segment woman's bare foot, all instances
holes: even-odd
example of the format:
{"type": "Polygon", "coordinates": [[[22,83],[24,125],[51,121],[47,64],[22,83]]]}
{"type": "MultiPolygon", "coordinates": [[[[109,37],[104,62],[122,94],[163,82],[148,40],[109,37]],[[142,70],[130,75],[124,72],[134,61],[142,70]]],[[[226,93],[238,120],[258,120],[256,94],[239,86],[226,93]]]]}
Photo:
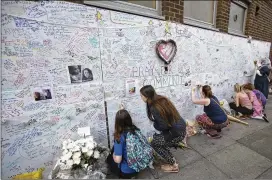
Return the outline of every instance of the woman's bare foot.
{"type": "Polygon", "coordinates": [[[165,172],[172,172],[176,173],[180,171],[179,170],[178,164],[171,165],[169,164],[164,164],[166,165],[161,165],[161,169],[165,172]]]}

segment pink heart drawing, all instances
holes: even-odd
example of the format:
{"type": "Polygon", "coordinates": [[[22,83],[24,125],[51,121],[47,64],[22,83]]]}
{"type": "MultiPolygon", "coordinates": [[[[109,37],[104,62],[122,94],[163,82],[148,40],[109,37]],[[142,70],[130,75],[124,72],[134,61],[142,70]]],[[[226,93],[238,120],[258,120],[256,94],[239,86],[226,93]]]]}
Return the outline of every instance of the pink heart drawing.
{"type": "Polygon", "coordinates": [[[170,64],[170,63],[173,59],[175,56],[177,51],[177,47],[175,41],[171,39],[170,39],[166,41],[164,40],[160,40],[156,45],[156,52],[160,59],[162,59],[166,64],[170,64]]]}

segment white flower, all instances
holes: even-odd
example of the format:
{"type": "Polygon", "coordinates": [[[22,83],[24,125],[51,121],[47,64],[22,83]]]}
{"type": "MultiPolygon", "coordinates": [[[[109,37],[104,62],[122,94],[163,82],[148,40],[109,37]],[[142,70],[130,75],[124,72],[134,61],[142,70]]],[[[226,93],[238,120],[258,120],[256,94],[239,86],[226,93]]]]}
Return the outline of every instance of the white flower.
{"type": "Polygon", "coordinates": [[[81,152],[76,152],[74,153],[72,159],[73,157],[73,160],[80,158],[81,154],[81,152]]]}
{"type": "Polygon", "coordinates": [[[62,145],[65,146],[69,145],[68,144],[68,142],[67,141],[63,141],[62,145]]]}
{"type": "Polygon", "coordinates": [[[69,151],[66,149],[65,149],[62,154],[63,154],[63,156],[67,154],[69,151]]]}
{"type": "Polygon", "coordinates": [[[72,152],[68,152],[68,153],[62,156],[61,159],[62,161],[66,161],[70,159],[72,155],[72,152]]]}
{"type": "Polygon", "coordinates": [[[93,150],[88,150],[87,155],[88,157],[89,155],[89,157],[93,155],[93,150]]]}
{"type": "Polygon", "coordinates": [[[66,163],[66,165],[71,166],[75,163],[74,162],[73,160],[67,160],[66,163]]]}
{"type": "Polygon", "coordinates": [[[75,158],[74,160],[74,164],[78,164],[76,165],[80,164],[80,158],[75,158]]]}
{"type": "Polygon", "coordinates": [[[94,153],[94,158],[97,159],[101,156],[100,155],[99,151],[96,150],[94,153]]]}
{"type": "Polygon", "coordinates": [[[67,145],[67,149],[73,149],[75,145],[76,144],[72,142],[67,145]]]}
{"type": "Polygon", "coordinates": [[[86,143],[86,147],[90,150],[94,149],[94,147],[95,147],[93,142],[89,143],[86,143]]]}
{"type": "Polygon", "coordinates": [[[66,165],[68,164],[61,163],[60,165],[60,169],[63,170],[71,169],[72,166],[66,165]]]}
{"type": "Polygon", "coordinates": [[[73,152],[80,151],[80,147],[76,145],[70,150],[73,152]]]}
{"type": "Polygon", "coordinates": [[[84,147],[82,149],[83,154],[84,153],[88,152],[88,148],[84,147]]]}
{"type": "Polygon", "coordinates": [[[63,151],[64,150],[67,149],[67,145],[66,144],[62,146],[63,151]]]}
{"type": "Polygon", "coordinates": [[[85,141],[84,139],[80,139],[75,142],[77,145],[82,145],[86,142],[85,141]]]}
{"type": "Polygon", "coordinates": [[[84,164],[84,168],[87,168],[88,166],[88,164],[84,164]]]}

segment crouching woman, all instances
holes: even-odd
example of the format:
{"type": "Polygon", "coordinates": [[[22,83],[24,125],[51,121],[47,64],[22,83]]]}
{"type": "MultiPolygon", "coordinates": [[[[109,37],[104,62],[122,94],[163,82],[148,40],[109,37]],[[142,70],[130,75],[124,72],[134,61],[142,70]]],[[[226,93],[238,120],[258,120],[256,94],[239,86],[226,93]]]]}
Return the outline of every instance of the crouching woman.
{"type": "Polygon", "coordinates": [[[226,114],[222,108],[221,109],[220,104],[218,100],[213,94],[210,86],[206,85],[204,86],[198,86],[200,87],[201,97],[200,99],[197,99],[195,94],[196,90],[196,88],[192,88],[192,101],[194,104],[203,105],[205,114],[196,116],[196,119],[198,123],[202,128],[206,130],[207,135],[214,138],[219,138],[221,137],[220,133],[222,128],[226,127],[228,124],[228,119],[226,114]]]}

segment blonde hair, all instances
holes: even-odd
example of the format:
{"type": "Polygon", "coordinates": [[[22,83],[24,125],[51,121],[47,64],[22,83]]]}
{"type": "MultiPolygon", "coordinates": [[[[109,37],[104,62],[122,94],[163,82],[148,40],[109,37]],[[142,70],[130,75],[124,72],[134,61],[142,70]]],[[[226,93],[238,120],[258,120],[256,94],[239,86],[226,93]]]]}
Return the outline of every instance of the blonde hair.
{"type": "Polygon", "coordinates": [[[242,88],[237,82],[234,86],[234,90],[237,94],[238,93],[242,91],[242,88]]]}

